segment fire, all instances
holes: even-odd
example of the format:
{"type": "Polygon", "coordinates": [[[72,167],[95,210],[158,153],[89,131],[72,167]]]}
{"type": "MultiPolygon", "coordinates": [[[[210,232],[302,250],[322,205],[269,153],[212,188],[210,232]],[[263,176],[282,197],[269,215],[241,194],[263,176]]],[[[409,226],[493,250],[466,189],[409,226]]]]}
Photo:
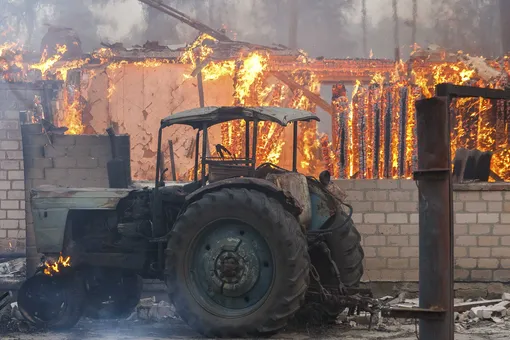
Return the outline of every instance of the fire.
{"type": "Polygon", "coordinates": [[[50,69],[51,70],[53,66],[57,62],[62,59],[63,55],[67,52],[67,46],[63,45],[57,45],[57,53],[51,57],[49,59],[47,53],[47,49],[44,50],[41,59],[39,63],[30,66],[30,69],[39,69],[44,77],[50,69]]]}
{"type": "Polygon", "coordinates": [[[63,268],[70,267],[71,265],[71,256],[63,257],[61,253],[59,257],[56,262],[52,261],[45,261],[44,265],[44,269],[43,271],[45,275],[53,276],[55,274],[60,273],[63,268]]]}

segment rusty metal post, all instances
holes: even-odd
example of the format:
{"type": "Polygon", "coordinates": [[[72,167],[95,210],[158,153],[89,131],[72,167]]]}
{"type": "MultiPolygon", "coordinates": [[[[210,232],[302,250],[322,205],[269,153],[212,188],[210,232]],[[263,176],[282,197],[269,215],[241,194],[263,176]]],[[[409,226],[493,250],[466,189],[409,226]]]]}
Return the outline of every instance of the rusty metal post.
{"type": "Polygon", "coordinates": [[[420,340],[454,340],[453,301],[454,297],[453,282],[453,230],[450,140],[450,126],[448,114],[447,97],[435,97],[433,98],[416,101],[417,117],[418,169],[413,175],[418,182],[419,202],[419,274],[420,308],[431,310],[440,310],[445,312],[443,317],[436,319],[420,319],[420,340]]]}

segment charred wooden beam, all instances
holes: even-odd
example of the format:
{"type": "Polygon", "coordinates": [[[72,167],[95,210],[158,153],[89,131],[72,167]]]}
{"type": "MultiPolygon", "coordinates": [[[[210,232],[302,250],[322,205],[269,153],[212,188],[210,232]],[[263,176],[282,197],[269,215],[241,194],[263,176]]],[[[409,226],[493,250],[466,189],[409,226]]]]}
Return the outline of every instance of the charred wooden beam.
{"type": "Polygon", "coordinates": [[[192,18],[159,0],[138,0],[172,17],[177,19],[193,28],[194,28],[203,33],[205,33],[216,39],[220,41],[232,41],[225,34],[206,25],[192,18]]]}

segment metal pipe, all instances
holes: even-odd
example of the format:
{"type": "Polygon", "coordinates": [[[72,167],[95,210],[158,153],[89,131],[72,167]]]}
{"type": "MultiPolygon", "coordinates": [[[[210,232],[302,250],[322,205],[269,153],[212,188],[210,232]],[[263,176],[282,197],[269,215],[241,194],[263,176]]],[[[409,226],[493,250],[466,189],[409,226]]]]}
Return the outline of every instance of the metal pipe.
{"type": "Polygon", "coordinates": [[[253,129],[252,148],[252,164],[256,165],[256,157],[257,147],[258,129],[258,121],[256,118],[253,122],[254,126],[253,129]]]}
{"type": "MultiPolygon", "coordinates": [[[[250,130],[249,132],[250,126],[250,121],[246,120],[245,121],[245,155],[246,159],[249,159],[250,157],[249,149],[250,143],[250,130]]],[[[253,164],[252,164],[253,166],[255,165],[253,164]]]]}
{"type": "Polygon", "coordinates": [[[203,81],[202,74],[200,71],[197,75],[197,80],[199,99],[199,103],[201,108],[203,108],[205,105],[204,93],[203,86],[203,81]]]}
{"type": "Polygon", "coordinates": [[[161,150],[162,134],[163,126],[160,126],[158,133],[158,143],[157,156],[156,169],[155,188],[155,192],[157,192],[158,191],[159,183],[160,170],[161,158],[161,150]]]}
{"type": "Polygon", "coordinates": [[[202,185],[205,186],[206,182],[206,174],[205,176],[206,170],[206,160],[208,144],[208,129],[207,131],[208,126],[207,123],[203,123],[203,129],[202,127],[203,132],[202,141],[202,172],[201,177],[202,185]]]}
{"type": "Polygon", "coordinates": [[[173,144],[172,140],[170,140],[168,141],[169,147],[169,151],[170,163],[172,175],[172,180],[174,181],[178,180],[176,179],[175,160],[174,155],[173,144]]]}
{"type": "Polygon", "coordinates": [[[296,120],[293,124],[293,161],[292,168],[293,172],[297,172],[297,150],[298,130],[298,123],[296,120]]]}
{"type": "Polygon", "coordinates": [[[419,275],[420,307],[426,309],[445,310],[445,317],[434,320],[420,319],[420,339],[425,340],[433,339],[454,340],[453,300],[454,296],[453,285],[453,211],[451,175],[450,134],[450,121],[448,115],[447,99],[443,97],[436,97],[429,99],[416,101],[417,117],[418,170],[413,175],[418,182],[419,202],[419,275]]]}
{"type": "Polygon", "coordinates": [[[392,109],[392,87],[391,85],[387,87],[386,102],[386,106],[384,130],[384,178],[391,178],[390,158],[391,156],[391,135],[392,137],[391,131],[392,109]]]}
{"type": "Polygon", "coordinates": [[[406,160],[406,156],[405,152],[406,148],[406,138],[407,116],[408,113],[407,110],[408,90],[407,85],[401,89],[400,94],[400,122],[399,126],[400,130],[398,155],[399,159],[399,165],[398,172],[399,178],[402,178],[405,174],[406,160]]]}
{"type": "Polygon", "coordinates": [[[197,132],[195,146],[195,158],[194,177],[194,181],[197,182],[198,180],[198,175],[199,157],[199,151],[200,133],[200,129],[198,129],[197,132]]]}

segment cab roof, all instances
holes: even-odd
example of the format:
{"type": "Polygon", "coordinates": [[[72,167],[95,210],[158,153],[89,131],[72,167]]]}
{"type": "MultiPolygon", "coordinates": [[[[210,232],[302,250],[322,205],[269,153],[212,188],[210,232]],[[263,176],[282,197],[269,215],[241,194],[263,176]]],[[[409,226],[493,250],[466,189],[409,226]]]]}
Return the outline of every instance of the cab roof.
{"type": "Polygon", "coordinates": [[[318,117],[312,113],[307,111],[289,108],[273,107],[230,107],[225,106],[221,107],[211,107],[197,108],[180,112],[169,116],[161,120],[161,126],[166,127],[171,125],[180,124],[188,125],[194,128],[201,128],[204,122],[209,126],[233,120],[239,120],[239,119],[251,121],[257,120],[274,122],[279,124],[285,126],[289,123],[297,121],[321,121],[318,117]]]}

